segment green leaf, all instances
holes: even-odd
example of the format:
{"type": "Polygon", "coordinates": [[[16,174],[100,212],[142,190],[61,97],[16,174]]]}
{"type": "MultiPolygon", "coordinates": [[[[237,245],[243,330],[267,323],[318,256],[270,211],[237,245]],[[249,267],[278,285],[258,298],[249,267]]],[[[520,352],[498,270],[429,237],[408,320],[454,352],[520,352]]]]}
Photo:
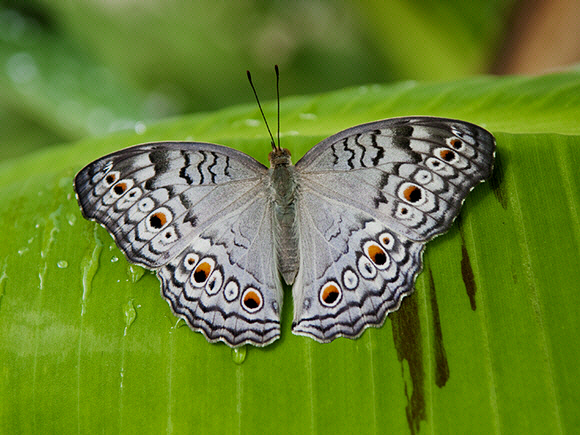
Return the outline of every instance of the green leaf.
{"type": "MultiPolygon", "coordinates": [[[[572,71],[538,77],[477,78],[457,82],[425,84],[412,82],[347,89],[326,94],[282,99],[282,143],[298,157],[327,135],[356,124],[386,117],[414,114],[455,117],[483,125],[497,136],[497,159],[493,177],[469,194],[458,220],[449,232],[428,244],[416,290],[380,328],[367,330],[358,340],[339,339],[324,345],[290,333],[292,299],[286,290],[281,340],[263,349],[251,347],[235,352],[223,344],[211,344],[177,320],[161,297],[156,276],[129,265],[104,228],[82,219],[72,189],[72,177],[83,165],[104,154],[132,144],[155,140],[202,140],[225,144],[246,152],[265,162],[269,142],[256,106],[242,106],[148,126],[144,134],[128,133],[87,140],[0,164],[0,433],[124,432],[407,433],[573,432],[580,424],[577,332],[580,328],[579,254],[580,72],[572,71]]],[[[275,102],[264,105],[268,119],[275,120],[275,102]]]]}

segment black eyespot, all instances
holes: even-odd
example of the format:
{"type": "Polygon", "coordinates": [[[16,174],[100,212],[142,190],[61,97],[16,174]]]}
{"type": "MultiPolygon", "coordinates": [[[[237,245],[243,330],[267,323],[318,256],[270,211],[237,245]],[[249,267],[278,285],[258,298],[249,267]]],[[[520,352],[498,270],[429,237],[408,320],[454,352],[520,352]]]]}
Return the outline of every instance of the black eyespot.
{"type": "Polygon", "coordinates": [[[455,149],[457,150],[461,149],[462,145],[462,141],[458,139],[452,139],[450,142],[451,146],[455,149]]]}
{"type": "Polygon", "coordinates": [[[337,291],[330,291],[332,292],[328,292],[324,297],[324,302],[328,303],[326,304],[331,304],[337,300],[339,296],[339,292],[337,291]]]}
{"type": "Polygon", "coordinates": [[[452,161],[455,157],[455,153],[451,151],[447,150],[443,150],[440,154],[441,158],[448,162],[452,161]]]}
{"type": "Polygon", "coordinates": [[[113,189],[116,195],[121,195],[125,192],[126,188],[126,184],[122,183],[118,183],[113,189]]]}
{"type": "Polygon", "coordinates": [[[207,273],[206,271],[202,269],[199,269],[194,272],[194,280],[198,283],[203,283],[207,278],[207,273]]]}
{"type": "Polygon", "coordinates": [[[215,280],[217,279],[211,279],[213,280],[209,283],[208,284],[209,289],[212,290],[213,290],[217,281],[215,280]]]}
{"type": "Polygon", "coordinates": [[[422,196],[421,189],[416,186],[411,185],[405,189],[403,193],[406,200],[413,203],[418,202],[421,198],[422,196]]]}
{"type": "Polygon", "coordinates": [[[258,301],[256,299],[252,298],[246,298],[244,301],[245,306],[250,309],[254,309],[258,307],[259,305],[258,301]]]}
{"type": "Polygon", "coordinates": [[[262,296],[259,291],[255,289],[250,287],[244,293],[242,297],[242,301],[243,307],[247,310],[252,313],[256,312],[262,308],[263,304],[263,300],[262,296]]]}
{"type": "Polygon", "coordinates": [[[150,224],[153,228],[158,229],[162,228],[167,222],[167,218],[165,214],[161,212],[157,212],[151,216],[149,220],[150,224]]]}

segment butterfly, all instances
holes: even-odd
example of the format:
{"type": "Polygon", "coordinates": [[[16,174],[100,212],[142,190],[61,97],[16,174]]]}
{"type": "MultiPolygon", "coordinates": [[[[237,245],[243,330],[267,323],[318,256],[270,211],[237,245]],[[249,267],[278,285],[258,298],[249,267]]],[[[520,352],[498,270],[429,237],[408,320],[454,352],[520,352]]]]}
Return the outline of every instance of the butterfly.
{"type": "Polygon", "coordinates": [[[202,142],[161,142],[136,145],[102,157],[83,168],[75,177],[74,188],[84,217],[104,225],[130,262],[155,270],[161,283],[162,293],[176,315],[184,319],[193,330],[202,332],[209,342],[222,341],[234,348],[246,344],[265,346],[279,338],[283,293],[282,280],[292,287],[294,310],[292,332],[326,343],[338,337],[358,338],[366,328],[382,326],[388,313],[398,310],[403,298],[413,292],[415,279],[422,267],[422,252],[427,241],[449,229],[469,191],[491,175],[495,151],[495,139],[487,130],[470,123],[451,119],[413,116],[381,120],[346,129],[319,142],[293,166],[289,151],[272,142],[268,168],[244,153],[228,147],[202,142]]]}

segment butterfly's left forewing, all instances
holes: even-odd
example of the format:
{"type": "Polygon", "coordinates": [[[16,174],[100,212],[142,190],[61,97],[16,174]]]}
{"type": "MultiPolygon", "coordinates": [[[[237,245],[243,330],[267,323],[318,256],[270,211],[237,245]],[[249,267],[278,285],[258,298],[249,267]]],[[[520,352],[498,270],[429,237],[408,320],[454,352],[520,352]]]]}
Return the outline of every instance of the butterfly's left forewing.
{"type": "Polygon", "coordinates": [[[297,212],[300,246],[300,268],[293,290],[295,307],[293,332],[327,342],[339,336],[358,337],[366,327],[381,325],[388,313],[397,309],[403,297],[412,292],[415,278],[422,268],[421,253],[426,242],[449,228],[469,191],[491,174],[495,148],[493,136],[480,127],[465,122],[441,118],[410,117],[391,119],[357,126],[330,137],[313,148],[295,165],[300,187],[297,212]]]}
{"type": "Polygon", "coordinates": [[[271,220],[262,216],[269,216],[267,169],[252,158],[238,151],[217,145],[202,143],[164,142],[139,145],[106,156],[93,162],[79,172],[75,178],[75,191],[84,216],[101,224],[113,235],[119,247],[131,261],[156,270],[162,282],[162,290],[175,313],[183,317],[193,329],[202,331],[210,341],[222,340],[233,347],[246,343],[265,345],[279,337],[279,316],[282,298],[273,252],[271,220]]]}

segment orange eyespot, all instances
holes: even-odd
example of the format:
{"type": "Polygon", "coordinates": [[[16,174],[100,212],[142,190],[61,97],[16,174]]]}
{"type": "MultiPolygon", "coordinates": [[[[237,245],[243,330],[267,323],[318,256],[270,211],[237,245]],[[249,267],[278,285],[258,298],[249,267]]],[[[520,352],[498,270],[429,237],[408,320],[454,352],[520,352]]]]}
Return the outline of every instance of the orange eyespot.
{"type": "Polygon", "coordinates": [[[368,246],[367,251],[368,256],[375,265],[381,266],[385,264],[387,260],[386,254],[384,250],[379,246],[375,244],[373,244],[368,246]]]}
{"type": "Polygon", "coordinates": [[[319,296],[321,304],[328,307],[332,307],[338,304],[342,294],[342,290],[335,281],[330,281],[325,284],[321,289],[319,293],[319,296]]]}
{"type": "Polygon", "coordinates": [[[461,140],[455,138],[450,140],[450,144],[453,148],[457,149],[460,149],[462,145],[462,144],[461,140]]]}
{"type": "Polygon", "coordinates": [[[165,214],[161,212],[157,212],[150,217],[150,223],[153,228],[158,229],[162,228],[167,222],[167,218],[165,214]]]}
{"type": "Polygon", "coordinates": [[[117,177],[118,177],[116,173],[112,173],[108,175],[107,175],[105,179],[106,182],[111,185],[112,184],[116,181],[117,181],[117,177]]]}
{"type": "Polygon", "coordinates": [[[116,184],[113,189],[113,190],[117,195],[121,195],[125,192],[127,188],[127,184],[123,182],[116,184]]]}
{"type": "Polygon", "coordinates": [[[442,150],[440,153],[441,158],[446,161],[448,162],[452,161],[455,157],[455,153],[451,151],[447,150],[442,150]]]}
{"type": "Polygon", "coordinates": [[[404,190],[403,194],[405,199],[410,202],[414,203],[420,200],[422,195],[421,190],[421,189],[416,186],[412,185],[411,185],[404,190]]]}
{"type": "Polygon", "coordinates": [[[328,285],[323,289],[321,297],[322,299],[326,304],[330,305],[338,299],[340,293],[338,288],[336,286],[332,285],[328,285]]]}
{"type": "Polygon", "coordinates": [[[212,267],[207,261],[205,261],[198,265],[193,274],[193,278],[196,282],[200,284],[206,281],[210,273],[211,273],[212,267]]]}
{"type": "Polygon", "coordinates": [[[242,300],[243,305],[248,311],[252,312],[256,312],[262,307],[263,301],[261,294],[256,290],[252,288],[248,288],[244,293],[242,300]]]}

